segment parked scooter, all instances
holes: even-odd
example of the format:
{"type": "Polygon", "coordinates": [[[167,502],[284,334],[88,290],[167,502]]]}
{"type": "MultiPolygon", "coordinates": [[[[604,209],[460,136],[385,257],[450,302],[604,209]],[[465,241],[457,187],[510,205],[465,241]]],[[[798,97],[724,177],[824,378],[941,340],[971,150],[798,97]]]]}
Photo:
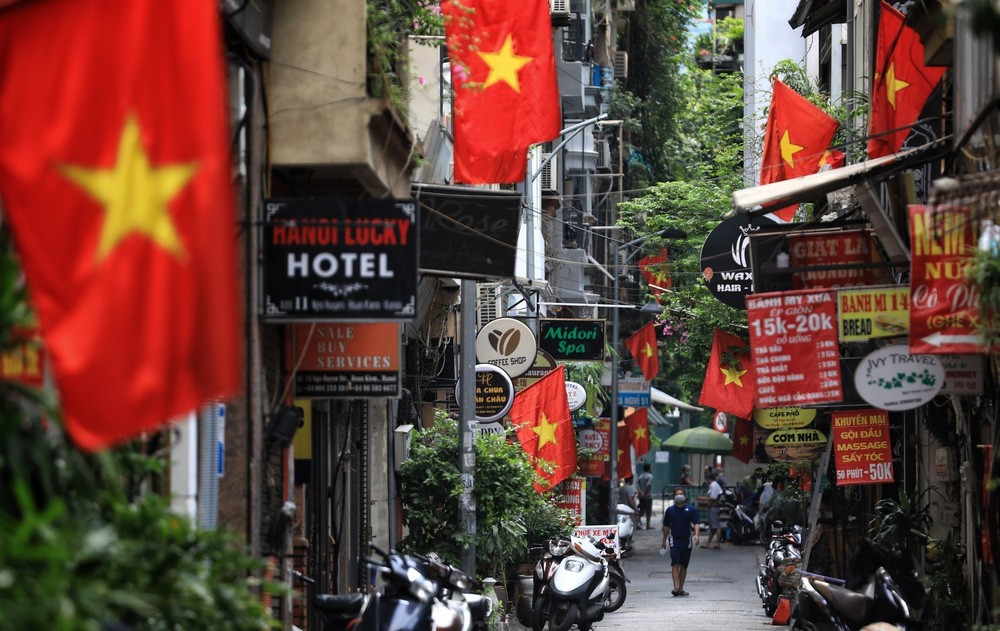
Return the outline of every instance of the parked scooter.
{"type": "Polygon", "coordinates": [[[587,539],[571,537],[572,553],[563,557],[553,573],[544,596],[536,596],[536,609],[533,613],[533,628],[540,629],[536,624],[539,619],[548,620],[549,631],[566,631],[575,623],[580,631],[589,631],[594,623],[603,619],[605,605],[608,599],[610,587],[608,562],[603,558],[599,549],[587,539]]]}
{"type": "Polygon", "coordinates": [[[616,552],[614,538],[601,538],[593,542],[600,552],[603,558],[607,561],[609,569],[609,587],[608,596],[603,610],[607,613],[616,611],[624,604],[627,594],[627,584],[631,581],[625,576],[619,556],[616,552]]]}
{"type": "Polygon", "coordinates": [[[619,503],[616,507],[618,531],[622,559],[629,556],[634,552],[634,518],[635,512],[631,507],[626,504],[619,503]]]}
{"type": "Polygon", "coordinates": [[[757,540],[758,530],[753,518],[738,500],[735,493],[730,489],[725,489],[720,499],[720,507],[729,513],[729,525],[733,545],[741,545],[751,543],[757,540]]]}
{"type": "Polygon", "coordinates": [[[785,531],[781,520],[772,523],[772,534],[763,563],[756,579],[756,586],[766,616],[772,617],[777,609],[780,596],[784,593],[791,593],[796,589],[799,577],[796,572],[801,564],[802,548],[802,527],[797,525],[785,531]]]}
{"type": "Polygon", "coordinates": [[[532,579],[533,587],[530,599],[523,597],[519,600],[517,607],[517,615],[520,622],[531,627],[533,631],[542,631],[545,624],[548,611],[549,593],[550,582],[562,559],[572,553],[571,542],[563,539],[548,540],[544,553],[536,564],[532,579]]]}

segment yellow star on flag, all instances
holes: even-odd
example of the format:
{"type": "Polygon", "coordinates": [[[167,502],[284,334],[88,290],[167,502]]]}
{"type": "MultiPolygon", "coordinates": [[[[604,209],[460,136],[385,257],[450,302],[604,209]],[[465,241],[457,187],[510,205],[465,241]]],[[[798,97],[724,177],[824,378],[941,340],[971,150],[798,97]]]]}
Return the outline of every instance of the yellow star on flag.
{"type": "Polygon", "coordinates": [[[896,94],[910,85],[909,83],[897,78],[895,74],[894,63],[891,62],[886,74],[886,91],[887,99],[893,109],[896,110],[896,94]]]}
{"type": "Polygon", "coordinates": [[[97,261],[101,261],[122,241],[133,233],[142,234],[179,258],[184,256],[184,250],[167,205],[189,182],[197,170],[197,163],[173,164],[153,167],[142,144],[139,124],[135,115],[131,113],[125,120],[118,146],[115,164],[109,168],[89,168],[76,165],[61,165],[59,171],[104,206],[105,216],[98,244],[97,261]]]}
{"type": "Polygon", "coordinates": [[[558,444],[555,434],[557,423],[551,423],[543,412],[539,424],[531,429],[538,435],[538,443],[537,448],[540,449],[549,443],[558,444]]]}
{"type": "Polygon", "coordinates": [[[720,368],[725,377],[725,381],[723,385],[727,385],[734,382],[738,387],[743,387],[740,377],[745,374],[748,370],[740,370],[733,368],[720,368]]]}
{"type": "Polygon", "coordinates": [[[520,92],[518,76],[518,71],[533,59],[532,57],[521,56],[514,54],[512,38],[509,33],[499,51],[493,52],[479,52],[478,54],[491,69],[484,85],[485,89],[496,83],[501,81],[505,82],[516,91],[520,92]]]}
{"type": "Polygon", "coordinates": [[[740,441],[740,445],[747,445],[749,442],[749,437],[744,435],[745,436],[740,436],[739,441],[740,441]]]}
{"type": "Polygon", "coordinates": [[[646,437],[646,428],[640,427],[636,427],[634,430],[634,435],[637,440],[642,439],[646,437]]]}
{"type": "Polygon", "coordinates": [[[655,347],[647,342],[644,347],[642,352],[647,359],[652,358],[656,356],[656,351],[655,347]]]}
{"type": "Polygon", "coordinates": [[[789,166],[790,168],[794,168],[794,155],[803,149],[803,146],[795,145],[790,141],[788,128],[786,129],[780,141],[780,150],[782,158],[789,166]]]}

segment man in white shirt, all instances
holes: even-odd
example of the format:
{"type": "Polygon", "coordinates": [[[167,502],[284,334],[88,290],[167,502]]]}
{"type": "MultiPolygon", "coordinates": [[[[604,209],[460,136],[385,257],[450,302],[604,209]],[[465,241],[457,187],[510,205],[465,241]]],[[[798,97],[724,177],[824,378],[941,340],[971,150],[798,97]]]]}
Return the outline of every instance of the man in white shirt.
{"type": "Polygon", "coordinates": [[[721,523],[719,512],[720,508],[719,503],[723,491],[713,472],[707,472],[705,481],[709,483],[708,495],[709,501],[709,534],[706,543],[700,547],[707,548],[720,549],[722,540],[721,523]],[[713,540],[717,535],[718,537],[713,546],[713,540]]]}

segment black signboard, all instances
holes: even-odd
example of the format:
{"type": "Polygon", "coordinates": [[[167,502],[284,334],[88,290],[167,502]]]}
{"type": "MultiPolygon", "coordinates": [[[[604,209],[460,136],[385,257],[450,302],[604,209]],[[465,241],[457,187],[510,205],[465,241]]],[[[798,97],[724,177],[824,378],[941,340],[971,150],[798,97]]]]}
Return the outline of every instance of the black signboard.
{"type": "Polygon", "coordinates": [[[466,187],[432,186],[422,184],[414,186],[413,193],[419,205],[421,229],[420,269],[424,274],[483,279],[508,278],[514,275],[520,214],[521,194],[513,192],[484,190],[466,187]]]}
{"type": "Polygon", "coordinates": [[[265,318],[279,320],[405,320],[415,317],[416,307],[419,236],[415,202],[395,200],[309,198],[267,199],[263,249],[265,261],[263,314],[265,318]]]}
{"type": "Polygon", "coordinates": [[[539,319],[538,347],[548,353],[556,360],[579,361],[603,361],[606,342],[604,320],[576,319],[539,319]]]}
{"type": "Polygon", "coordinates": [[[745,296],[753,291],[761,294],[761,288],[754,288],[750,251],[750,236],[764,226],[776,224],[773,220],[765,216],[750,219],[742,215],[724,220],[710,233],[703,246],[701,255],[702,275],[711,293],[721,302],[738,309],[745,309],[745,296]]]}

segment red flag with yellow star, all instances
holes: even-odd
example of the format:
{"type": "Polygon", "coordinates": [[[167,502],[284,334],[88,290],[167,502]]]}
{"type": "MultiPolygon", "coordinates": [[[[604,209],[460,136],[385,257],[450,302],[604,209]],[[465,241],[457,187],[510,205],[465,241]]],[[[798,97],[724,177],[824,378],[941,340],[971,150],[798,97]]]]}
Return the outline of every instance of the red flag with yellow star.
{"type": "Polygon", "coordinates": [[[535,469],[542,481],[534,486],[538,492],[543,492],[558,484],[575,472],[577,467],[577,450],[575,434],[572,424],[565,384],[565,367],[561,365],[516,394],[510,413],[520,444],[535,464],[535,469]]]}
{"type": "Polygon", "coordinates": [[[746,419],[736,418],[733,433],[733,447],[732,456],[745,463],[749,463],[753,455],[754,446],[752,442],[753,432],[753,422],[746,419]]]}
{"type": "Polygon", "coordinates": [[[654,325],[652,321],[642,327],[625,340],[625,346],[630,352],[641,369],[645,380],[650,381],[659,373],[659,356],[654,325]]]}
{"type": "MultiPolygon", "coordinates": [[[[775,79],[767,124],[765,130],[760,183],[766,184],[812,174],[817,172],[838,127],[838,122],[825,112],[779,80],[775,79]]],[[[791,221],[798,206],[790,206],[773,212],[783,221],[791,221]]]]}
{"type": "Polygon", "coordinates": [[[636,457],[640,457],[649,452],[650,448],[648,417],[648,412],[646,407],[641,407],[636,409],[633,413],[625,417],[625,422],[628,432],[628,437],[630,442],[635,449],[636,457]]]}
{"type": "Polygon", "coordinates": [[[223,57],[217,3],[140,0],[43,0],[16,3],[0,11],[0,196],[11,227],[52,364],[69,433],[81,448],[97,451],[197,409],[206,400],[235,393],[240,386],[239,286],[235,252],[237,227],[231,182],[223,57]]]}
{"type": "Polygon", "coordinates": [[[561,126],[560,102],[556,77],[549,0],[523,0],[519,2],[498,2],[494,0],[446,0],[442,5],[454,93],[453,122],[455,181],[469,183],[511,183],[523,181],[526,173],[526,151],[530,145],[550,140],[558,136],[561,126]]]}
{"type": "Polygon", "coordinates": [[[668,264],[668,254],[665,248],[656,254],[639,259],[638,266],[653,296],[657,297],[662,294],[664,289],[672,287],[672,283],[669,273],[668,264]]]}
{"type": "Polygon", "coordinates": [[[944,67],[928,67],[924,65],[924,47],[917,32],[904,24],[904,16],[886,2],[882,2],[878,29],[874,79],[871,101],[869,155],[873,158],[889,155],[899,151],[920,115],[928,98],[941,79],[945,71],[944,67]]]}
{"type": "Polygon", "coordinates": [[[716,329],[714,335],[711,356],[706,370],[704,382],[699,400],[699,404],[746,419],[750,417],[754,407],[755,397],[755,388],[753,376],[750,370],[752,364],[749,349],[749,343],[732,334],[716,329]]]}

